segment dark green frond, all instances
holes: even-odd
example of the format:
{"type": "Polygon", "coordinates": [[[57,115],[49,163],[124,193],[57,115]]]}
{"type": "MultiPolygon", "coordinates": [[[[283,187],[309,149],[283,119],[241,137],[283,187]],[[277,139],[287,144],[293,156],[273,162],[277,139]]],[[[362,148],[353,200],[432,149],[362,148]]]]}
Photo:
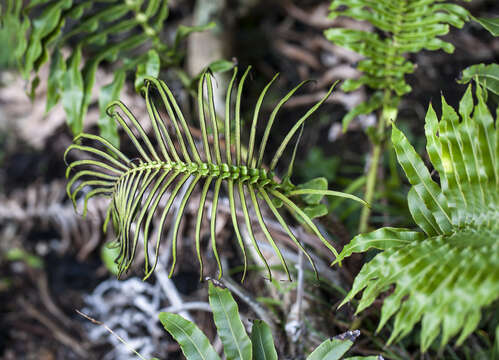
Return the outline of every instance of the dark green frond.
{"type": "Polygon", "coordinates": [[[118,98],[123,85],[126,72],[135,71],[135,87],[138,92],[143,85],[145,76],[158,76],[160,67],[178,64],[181,58],[179,47],[180,41],[193,31],[201,31],[211,26],[192,27],[180,26],[173,44],[169,46],[160,37],[165,21],[168,16],[168,0],[112,0],[100,1],[48,0],[32,1],[22,7],[22,1],[14,1],[15,7],[9,1],[9,7],[16,11],[9,11],[9,24],[19,24],[18,43],[14,52],[14,58],[19,62],[21,71],[26,78],[35,73],[35,79],[32,83],[32,93],[39,82],[38,73],[42,65],[50,60],[50,70],[48,78],[47,111],[51,109],[57,102],[61,101],[66,112],[69,126],[75,135],[82,131],[84,118],[89,105],[97,69],[102,62],[112,62],[116,68],[113,81],[101,90],[99,97],[99,105],[101,112],[99,123],[101,135],[116,144],[118,140],[116,125],[106,117],[105,108],[109,102],[118,98]],[[64,58],[62,48],[70,48],[72,55],[64,58]],[[82,49],[86,60],[82,62],[82,49]]]}
{"type": "MultiPolygon", "coordinates": [[[[201,192],[199,208],[196,219],[195,240],[197,254],[202,274],[203,268],[200,245],[201,237],[201,228],[208,192],[212,192],[210,226],[212,251],[217,262],[220,276],[222,271],[215,235],[218,201],[222,186],[227,188],[232,223],[238,243],[244,258],[245,270],[247,265],[245,244],[239,227],[244,226],[257,253],[266,265],[271,278],[270,269],[258,246],[250,214],[255,213],[260,230],[281,261],[283,268],[289,277],[289,270],[282,254],[266,225],[261,207],[267,206],[299,249],[306,252],[305,247],[294,234],[273,203],[274,197],[284,203],[291,213],[303,219],[308,226],[336,256],[336,251],[320,232],[313,222],[292,200],[293,196],[307,194],[340,196],[363,202],[354,196],[328,190],[302,189],[295,190],[289,183],[281,184],[272,171],[267,171],[262,165],[267,139],[278,109],[292,94],[296,88],[282,100],[270,116],[257,160],[253,155],[256,144],[256,127],[263,98],[270,84],[264,89],[256,105],[248,145],[249,150],[247,158],[242,157],[240,106],[242,98],[244,80],[249,72],[248,68],[235,88],[237,73],[236,69],[227,91],[225,128],[223,132],[219,131],[214,106],[211,75],[204,73],[200,78],[198,99],[199,121],[201,132],[200,147],[197,143],[171,91],[165,83],[152,77],[145,77],[144,95],[152,131],[149,136],[141,124],[123,103],[114,100],[108,107],[107,112],[125,132],[135,147],[136,153],[128,157],[121,152],[108,141],[95,135],[81,134],[75,138],[75,143],[68,148],[66,155],[72,150],[85,153],[86,160],[75,160],[68,165],[67,176],[72,175],[67,187],[69,195],[75,202],[78,196],[85,196],[85,214],[87,201],[93,196],[102,195],[111,197],[110,214],[120,246],[120,254],[118,260],[120,274],[128,270],[135,256],[139,240],[143,238],[145,254],[145,277],[151,276],[156,264],[160,244],[164,235],[167,222],[173,231],[171,276],[174,270],[177,258],[177,237],[184,210],[193,192],[198,188],[201,192]],[[154,242],[155,259],[150,261],[148,248],[150,240],[154,242]],[[231,116],[231,100],[233,88],[237,89],[235,107],[231,116]],[[235,210],[241,207],[245,223],[241,224],[235,210]],[[169,222],[168,217],[172,206],[176,207],[176,217],[169,222]],[[220,133],[225,135],[225,153],[221,148],[220,133]],[[208,133],[212,133],[213,145],[208,142],[208,133]],[[235,146],[235,154],[231,153],[231,145],[235,146]],[[167,121],[162,120],[166,113],[167,121]]],[[[272,159],[271,170],[275,167],[286,146],[296,132],[331,93],[333,86],[325,97],[300,118],[284,138],[282,144],[272,159]]],[[[315,270],[312,258],[307,256],[315,270]]]]}
{"type": "Polygon", "coordinates": [[[356,312],[366,309],[384,291],[395,284],[395,291],[384,300],[378,331],[394,316],[394,329],[388,342],[393,342],[407,335],[420,320],[422,324],[421,347],[424,352],[441,332],[441,345],[445,345],[451,337],[460,333],[457,343],[461,343],[477,326],[481,316],[481,309],[499,298],[499,170],[498,119],[494,120],[484,101],[481,88],[477,86],[477,103],[474,102],[470,86],[461,100],[458,113],[442,99],[442,115],[439,120],[431,105],[427,113],[425,129],[427,142],[426,148],[433,166],[440,176],[440,184],[434,181],[420,156],[415,151],[403,133],[393,125],[392,138],[399,162],[412,186],[408,196],[408,205],[414,220],[422,231],[417,232],[404,229],[384,228],[356,237],[344,248],[336,262],[356,252],[363,252],[373,248],[383,250],[364,266],[356,278],[352,289],[343,302],[349,301],[359,292],[364,291],[356,312]]]}

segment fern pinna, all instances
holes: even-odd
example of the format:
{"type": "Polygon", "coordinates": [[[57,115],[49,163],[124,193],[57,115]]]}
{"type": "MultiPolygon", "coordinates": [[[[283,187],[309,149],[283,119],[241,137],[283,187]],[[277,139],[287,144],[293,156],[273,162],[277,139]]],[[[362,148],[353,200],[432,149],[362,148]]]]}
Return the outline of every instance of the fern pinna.
{"type": "Polygon", "coordinates": [[[482,89],[477,88],[477,104],[474,103],[470,85],[459,104],[459,115],[442,99],[442,114],[440,122],[431,105],[427,113],[425,129],[428,155],[434,168],[440,176],[440,187],[432,178],[430,173],[403,133],[393,125],[392,138],[399,162],[412,186],[408,195],[408,205],[414,220],[423,232],[392,228],[383,228],[370,233],[358,235],[345,247],[336,261],[340,261],[355,252],[364,252],[372,248],[383,250],[362,268],[343,304],[363,290],[363,294],[358,306],[357,313],[372,304],[376,297],[395,284],[395,289],[384,301],[378,331],[395,314],[395,321],[389,343],[401,338],[408,334],[417,322],[422,321],[421,338],[421,347],[424,352],[435,339],[442,328],[441,345],[445,345],[451,337],[462,331],[457,342],[461,343],[477,326],[481,317],[481,309],[499,298],[499,131],[498,120],[494,120],[485,103],[482,89]]]}
{"type": "Polygon", "coordinates": [[[238,194],[247,232],[258,255],[266,266],[270,277],[270,269],[257,244],[249,215],[251,204],[264,236],[280,259],[286,273],[290,277],[284,258],[265,224],[258,198],[265,203],[294,243],[306,254],[313,266],[313,261],[277,209],[278,205],[283,204],[312,230],[333,254],[337,255],[336,250],[323,236],[307,214],[297,206],[291,196],[308,194],[342,196],[363,202],[358,197],[334,191],[297,188],[286,178],[281,182],[276,181],[274,170],[285,148],[302,125],[327,98],[333,89],[333,84],[327,95],[298,120],[284,138],[271,161],[269,171],[264,168],[263,161],[271,128],[281,107],[304,83],[299,84],[281,100],[270,115],[259,148],[256,143],[256,129],[260,110],[265,94],[276,77],[261,92],[255,107],[247,149],[244,155],[241,140],[241,125],[240,110],[243,87],[249,68],[238,83],[235,101],[235,107],[232,112],[231,99],[237,73],[236,68],[227,90],[224,123],[225,155],[223,159],[213,98],[212,80],[210,73],[204,73],[199,80],[198,97],[199,123],[202,135],[202,151],[198,150],[188,125],[171,91],[163,81],[148,77],[144,91],[147,109],[153,132],[152,139],[127,107],[119,101],[112,102],[108,108],[109,115],[121,126],[136,148],[137,154],[129,158],[106,140],[94,135],[83,133],[75,137],[75,143],[66,150],[65,157],[72,149],[85,152],[89,159],[72,161],[68,166],[66,176],[76,170],[67,186],[68,193],[75,203],[78,194],[92,186],[84,195],[84,215],[88,199],[97,195],[111,196],[107,222],[112,218],[121,250],[118,259],[120,274],[127,270],[135,256],[140,233],[144,238],[145,277],[150,276],[156,265],[159,247],[169,210],[183,187],[185,191],[173,223],[172,256],[171,275],[175,269],[177,236],[184,209],[197,184],[202,183],[199,209],[197,213],[195,242],[202,275],[203,267],[200,246],[201,225],[208,192],[213,187],[213,194],[210,219],[211,244],[221,277],[222,269],[216,245],[215,232],[218,200],[222,184],[226,186],[234,232],[244,257],[245,272],[247,264],[245,247],[236,215],[235,193],[238,194]],[[159,215],[159,221],[155,249],[156,259],[151,267],[148,256],[148,246],[152,221],[155,214],[159,215]],[[171,132],[161,117],[160,110],[152,99],[159,96],[170,121],[171,132]],[[95,145],[83,145],[84,140],[92,140],[95,145]],[[160,209],[161,199],[167,200],[164,208],[160,209]],[[212,146],[209,141],[210,131],[213,137],[212,146]],[[233,155],[230,144],[236,149],[233,155]]]}

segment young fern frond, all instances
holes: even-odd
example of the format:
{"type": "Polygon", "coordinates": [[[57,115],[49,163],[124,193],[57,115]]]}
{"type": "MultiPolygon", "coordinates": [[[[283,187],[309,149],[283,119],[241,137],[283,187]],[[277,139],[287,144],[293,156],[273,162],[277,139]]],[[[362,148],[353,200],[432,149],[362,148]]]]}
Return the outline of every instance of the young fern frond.
{"type": "Polygon", "coordinates": [[[91,197],[99,195],[110,196],[111,200],[108,216],[112,219],[120,246],[118,261],[120,275],[129,268],[134,258],[141,233],[144,240],[145,268],[145,278],[149,277],[155,268],[160,244],[168,213],[175,200],[179,201],[176,216],[171,225],[173,229],[171,277],[175,267],[177,256],[177,235],[185,206],[198,184],[202,183],[199,208],[196,219],[195,236],[196,249],[202,275],[203,269],[200,242],[201,225],[208,193],[212,188],[212,202],[210,218],[211,245],[220,276],[223,274],[215,237],[218,201],[222,185],[226,186],[229,199],[232,226],[244,258],[245,273],[247,264],[245,247],[236,213],[236,192],[244,218],[244,225],[258,255],[266,266],[270,277],[270,269],[255,238],[250,212],[254,211],[263,234],[281,261],[283,267],[289,277],[289,271],[283,256],[267,227],[261,211],[262,202],[268,207],[296,245],[305,253],[315,270],[313,261],[277,209],[272,199],[278,199],[294,214],[302,218],[312,231],[333,254],[337,255],[336,250],[323,236],[313,222],[296,204],[290,197],[300,194],[316,194],[341,196],[363,202],[360,198],[351,195],[327,190],[302,189],[296,190],[289,181],[278,182],[273,171],[284,150],[300,127],[327,98],[335,86],[291,128],[273,157],[269,171],[263,167],[263,155],[267,153],[266,143],[278,110],[302,84],[292,90],[275,108],[265,129],[265,135],[259,150],[258,160],[255,156],[256,130],[260,108],[267,90],[275,78],[262,91],[255,108],[248,144],[247,156],[242,156],[240,107],[244,82],[250,69],[244,73],[235,92],[236,99],[234,113],[231,117],[231,101],[237,73],[235,69],[227,91],[224,133],[226,147],[224,159],[220,144],[219,133],[214,105],[211,74],[205,73],[200,77],[198,99],[200,128],[202,136],[202,151],[198,149],[187,123],[171,91],[163,81],[147,76],[144,94],[148,113],[152,126],[152,136],[148,136],[139,122],[125,105],[117,100],[108,106],[108,114],[121,126],[132,142],[137,152],[131,159],[106,140],[97,136],[84,133],[76,136],[74,143],[66,150],[65,158],[70,151],[77,150],[86,153],[87,160],[75,160],[68,165],[66,176],[73,174],[67,186],[68,195],[74,200],[85,189],[92,188],[85,193],[83,214],[86,214],[86,204],[91,197]],[[150,241],[155,241],[155,258],[151,265],[148,248],[150,241]],[[156,239],[149,239],[154,216],[159,217],[159,222],[155,225],[156,239]],[[168,116],[169,126],[162,119],[160,110],[165,110],[168,116]],[[156,107],[155,97],[160,99],[161,108],[156,107]],[[91,140],[93,145],[81,145],[87,140],[91,140]],[[208,139],[211,131],[213,141],[211,145],[208,139]],[[231,145],[235,146],[235,155],[231,151],[231,145]],[[233,124],[236,132],[231,132],[233,124]],[[184,197],[177,199],[179,193],[184,197]]]}
{"type": "Polygon", "coordinates": [[[433,180],[423,161],[400,130],[393,125],[392,138],[399,162],[412,186],[408,195],[408,205],[414,220],[423,232],[392,228],[382,228],[370,233],[358,235],[345,247],[336,261],[339,261],[355,252],[364,252],[373,248],[383,250],[362,268],[342,305],[363,290],[363,294],[358,306],[357,313],[370,306],[379,294],[395,284],[395,291],[384,300],[378,331],[382,328],[391,317],[395,315],[394,328],[388,343],[406,336],[418,321],[422,321],[421,338],[421,350],[426,351],[442,329],[441,346],[445,345],[451,337],[462,331],[457,341],[461,343],[479,324],[481,308],[499,299],[499,121],[494,120],[485,103],[481,89],[477,86],[477,105],[474,100],[469,86],[459,105],[459,115],[442,99],[442,114],[440,122],[431,104],[427,113],[425,129],[427,144],[426,148],[433,166],[440,176],[440,186],[433,180]]]}
{"type": "Polygon", "coordinates": [[[358,115],[370,113],[382,107],[389,100],[396,103],[390,105],[395,107],[399,97],[411,91],[410,87],[405,80],[405,75],[413,72],[415,68],[414,64],[405,57],[410,53],[416,53],[424,49],[429,50],[437,50],[442,49],[448,53],[452,53],[454,49],[453,45],[439,38],[449,32],[449,25],[461,28],[469,18],[469,14],[467,10],[456,4],[451,4],[444,0],[399,0],[383,1],[361,0],[332,0],[329,17],[334,19],[339,16],[346,16],[361,21],[367,21],[377,29],[379,33],[351,29],[335,28],[328,29],[324,33],[327,38],[336,44],[354,51],[366,58],[358,63],[357,69],[363,73],[359,79],[349,79],[341,86],[344,91],[353,91],[362,85],[366,85],[378,91],[370,99],[367,103],[363,103],[351,110],[344,118],[344,129],[348,127],[348,122],[358,115]],[[383,92],[394,94],[387,99],[383,92]]]}

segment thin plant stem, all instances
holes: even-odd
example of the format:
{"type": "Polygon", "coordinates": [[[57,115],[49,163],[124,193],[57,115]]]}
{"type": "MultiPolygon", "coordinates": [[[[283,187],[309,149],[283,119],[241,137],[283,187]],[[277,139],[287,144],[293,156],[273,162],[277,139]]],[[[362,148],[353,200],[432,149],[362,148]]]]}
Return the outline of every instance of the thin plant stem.
{"type": "MultiPolygon", "coordinates": [[[[365,200],[368,204],[372,204],[376,187],[379,166],[381,161],[385,143],[385,128],[390,122],[394,122],[397,116],[397,109],[390,100],[391,95],[392,95],[390,91],[385,91],[384,98],[384,105],[377,126],[373,141],[373,147],[366,183],[365,200]]],[[[359,233],[363,233],[368,230],[369,220],[371,213],[371,207],[363,207],[361,214],[359,226],[359,233]]]]}

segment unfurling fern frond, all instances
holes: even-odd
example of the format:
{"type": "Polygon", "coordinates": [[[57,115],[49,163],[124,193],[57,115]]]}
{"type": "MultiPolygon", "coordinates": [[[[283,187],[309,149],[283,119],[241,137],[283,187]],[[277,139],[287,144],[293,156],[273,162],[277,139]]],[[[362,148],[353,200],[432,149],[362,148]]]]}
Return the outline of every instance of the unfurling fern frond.
{"type": "Polygon", "coordinates": [[[431,105],[427,113],[425,129],[427,141],[426,148],[433,166],[440,176],[440,186],[435,182],[423,162],[402,132],[393,125],[392,140],[400,163],[412,186],[408,195],[408,204],[414,220],[423,232],[411,231],[407,229],[383,228],[370,233],[358,235],[345,247],[336,261],[340,261],[354,252],[363,252],[373,248],[383,250],[361,269],[354,282],[353,287],[343,303],[347,302],[363,290],[357,313],[370,305],[378,295],[395,285],[394,292],[385,298],[378,330],[395,314],[395,323],[389,342],[399,339],[408,334],[417,322],[422,321],[421,347],[424,352],[442,330],[441,345],[445,344],[461,330],[458,345],[476,328],[481,316],[481,309],[499,298],[499,123],[491,115],[484,101],[481,88],[476,89],[478,101],[475,105],[470,86],[460,102],[459,115],[442,99],[442,114],[440,122],[431,105]]]}
{"type": "Polygon", "coordinates": [[[332,42],[361,54],[366,58],[358,63],[357,68],[363,73],[360,78],[347,80],[341,87],[346,91],[353,91],[362,85],[366,85],[381,92],[373,95],[368,103],[364,103],[351,110],[344,119],[344,127],[348,127],[348,122],[357,115],[369,113],[380,108],[388,101],[397,101],[397,97],[383,96],[383,91],[394,92],[398,97],[408,93],[411,89],[405,80],[405,75],[414,71],[414,64],[406,58],[406,54],[419,52],[424,49],[431,50],[437,50],[442,49],[449,53],[453,52],[454,46],[438,37],[448,33],[450,25],[460,28],[469,18],[469,12],[459,5],[447,3],[443,0],[399,0],[383,1],[361,0],[332,0],[330,18],[335,18],[339,16],[347,16],[360,21],[367,21],[382,33],[377,33],[358,30],[338,28],[332,28],[325,31],[325,36],[332,42]]]}
{"type": "MultiPolygon", "coordinates": [[[[114,74],[114,80],[101,91],[99,101],[101,105],[101,117],[99,123],[102,135],[113,142],[117,141],[116,129],[113,122],[106,121],[105,107],[109,102],[118,98],[125,79],[126,71],[136,71],[135,85],[138,90],[142,87],[144,76],[158,76],[160,67],[178,63],[180,56],[178,48],[179,41],[191,32],[206,27],[191,27],[179,26],[173,46],[168,46],[160,37],[168,11],[168,0],[108,0],[104,1],[38,0],[29,2],[22,10],[23,20],[16,53],[21,65],[22,72],[26,78],[33,72],[37,74],[41,66],[50,58],[50,71],[48,79],[47,100],[47,112],[60,100],[66,113],[69,125],[74,134],[79,134],[83,127],[83,119],[89,105],[97,67],[104,61],[111,62],[117,65],[114,74]],[[65,60],[62,50],[64,46],[72,49],[71,55],[65,60]],[[84,50],[85,62],[81,61],[84,50]]],[[[34,90],[39,81],[37,75],[31,86],[34,90]]],[[[23,1],[13,1],[19,4],[23,1]]],[[[6,0],[10,3],[14,0],[6,0]]]]}
{"type": "MultiPolygon", "coordinates": [[[[251,204],[264,236],[276,252],[289,278],[289,274],[284,258],[267,228],[259,206],[263,202],[269,208],[288,235],[301,250],[306,250],[292,232],[274,203],[282,203],[295,215],[301,218],[333,254],[337,255],[335,249],[322,235],[309,217],[292,201],[291,196],[310,194],[341,196],[361,201],[352,195],[326,190],[296,188],[289,180],[277,182],[273,172],[281,155],[293,136],[310,116],[326,99],[333,90],[334,84],[325,97],[295,123],[280,145],[271,161],[268,172],[263,166],[263,159],[272,126],[281,107],[304,83],[299,84],[282,99],[271,114],[258,149],[256,142],[256,128],[263,99],[274,79],[264,88],[255,107],[247,150],[244,154],[241,142],[241,129],[240,108],[244,82],[249,72],[249,67],[237,86],[235,108],[231,109],[232,90],[236,79],[236,68],[227,91],[224,129],[225,157],[220,145],[219,132],[214,105],[211,75],[206,73],[201,76],[198,93],[199,123],[202,135],[202,151],[198,150],[188,125],[172,93],[165,83],[153,78],[147,78],[144,92],[149,118],[152,124],[153,136],[148,136],[142,126],[122,102],[116,101],[110,104],[108,112],[121,126],[135,146],[137,154],[129,158],[103,138],[88,134],[80,134],[66,151],[79,150],[87,153],[90,159],[73,161],[67,168],[67,176],[77,170],[67,185],[68,193],[73,200],[86,186],[94,187],[85,194],[85,204],[92,196],[103,195],[111,197],[109,216],[114,224],[121,250],[118,260],[120,274],[129,268],[134,257],[141,232],[144,240],[145,266],[146,278],[151,274],[156,264],[159,246],[168,213],[183,186],[185,190],[173,222],[172,257],[171,275],[175,267],[178,230],[186,204],[197,185],[202,183],[199,209],[197,215],[195,234],[196,249],[202,272],[202,261],[200,249],[200,230],[208,191],[213,188],[210,224],[212,250],[217,261],[220,277],[222,270],[215,239],[218,200],[222,184],[226,186],[234,232],[244,257],[246,270],[246,253],[236,213],[236,192],[238,195],[248,234],[259,256],[265,264],[271,277],[270,270],[257,244],[249,215],[251,204]],[[160,217],[155,242],[156,259],[153,266],[149,265],[148,248],[152,219],[155,214],[160,217]],[[167,112],[170,124],[163,122],[160,113],[161,109],[167,112]],[[105,149],[81,144],[85,140],[91,140],[105,149]],[[158,108],[153,100],[155,96],[161,98],[162,108],[158,108]],[[162,211],[158,205],[163,201],[167,201],[162,211]],[[213,135],[213,146],[209,141],[209,132],[213,135]],[[207,104],[205,100],[205,84],[207,89],[207,104]],[[235,149],[235,155],[231,151],[231,144],[235,149]]],[[[305,252],[312,265],[312,258],[305,252]]]]}

